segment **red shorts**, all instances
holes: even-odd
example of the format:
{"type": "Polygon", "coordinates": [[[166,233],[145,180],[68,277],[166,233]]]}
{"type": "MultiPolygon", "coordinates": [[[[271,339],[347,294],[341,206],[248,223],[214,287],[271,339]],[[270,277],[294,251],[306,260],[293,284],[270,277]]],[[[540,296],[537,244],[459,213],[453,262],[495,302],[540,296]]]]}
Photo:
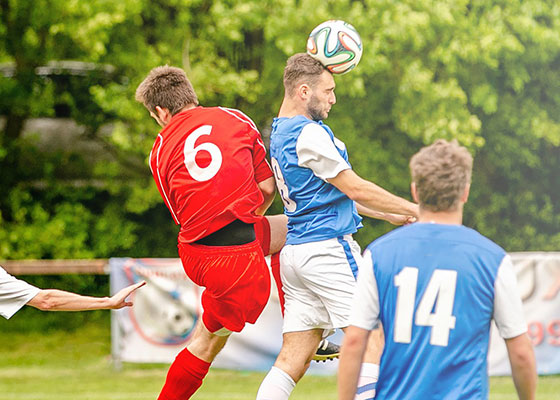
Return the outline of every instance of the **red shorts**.
{"type": "Polygon", "coordinates": [[[247,322],[254,323],[262,312],[268,301],[271,287],[270,273],[264,257],[260,242],[256,240],[248,244],[236,246],[208,246],[196,244],[186,244],[180,243],[178,247],[183,266],[188,277],[196,284],[206,288],[202,295],[203,317],[203,322],[210,332],[215,332],[223,327],[231,331],[240,332],[247,322]]]}

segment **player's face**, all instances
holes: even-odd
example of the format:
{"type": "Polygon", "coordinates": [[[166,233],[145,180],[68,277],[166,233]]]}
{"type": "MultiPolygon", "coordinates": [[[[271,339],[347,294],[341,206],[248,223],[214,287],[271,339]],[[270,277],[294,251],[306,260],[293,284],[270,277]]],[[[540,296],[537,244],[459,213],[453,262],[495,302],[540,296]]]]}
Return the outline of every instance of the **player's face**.
{"type": "Polygon", "coordinates": [[[314,89],[307,105],[308,115],[315,121],[326,119],[331,108],[336,102],[335,92],[334,94],[335,84],[332,74],[327,71],[324,71],[314,89]]]}

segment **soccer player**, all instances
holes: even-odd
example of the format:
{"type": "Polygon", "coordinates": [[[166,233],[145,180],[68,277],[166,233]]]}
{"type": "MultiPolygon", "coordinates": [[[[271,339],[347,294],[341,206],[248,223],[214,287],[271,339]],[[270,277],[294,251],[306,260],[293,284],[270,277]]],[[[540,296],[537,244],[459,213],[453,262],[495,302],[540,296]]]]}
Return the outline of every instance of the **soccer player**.
{"type": "Polygon", "coordinates": [[[468,151],[457,143],[440,140],[420,150],[410,161],[412,197],[420,204],[420,215],[417,223],[396,230],[374,241],[363,254],[370,265],[360,271],[351,320],[344,339],[339,367],[338,388],[340,400],[352,400],[356,391],[360,362],[369,331],[381,321],[385,335],[385,344],[377,387],[378,397],[385,399],[459,399],[488,399],[487,357],[491,319],[495,321],[501,336],[505,339],[515,385],[520,399],[534,399],[537,379],[534,353],[528,334],[511,259],[503,249],[477,232],[462,225],[463,207],[468,198],[471,178],[472,158],[468,151]]]}
{"type": "Polygon", "coordinates": [[[144,104],[152,116],[163,128],[157,137],[150,155],[150,167],[158,188],[176,223],[180,225],[178,248],[185,272],[194,283],[205,288],[202,297],[203,313],[187,346],[176,358],[169,370],[165,384],[159,396],[161,400],[188,399],[200,387],[212,361],[223,347],[231,333],[241,331],[247,322],[254,323],[267,303],[271,286],[269,270],[264,258],[265,253],[279,252],[285,233],[285,217],[267,219],[262,216],[273,200],[275,193],[274,177],[266,158],[266,150],[255,123],[239,110],[220,107],[199,107],[197,96],[184,71],[176,67],[162,66],[153,69],[136,90],[136,99],[144,104]]]}
{"type": "Polygon", "coordinates": [[[145,282],[140,282],[122,289],[112,297],[94,297],[84,296],[65,291],[53,289],[40,289],[22,280],[17,279],[0,267],[0,315],[6,319],[10,318],[26,304],[44,311],[77,311],[101,309],[119,309],[128,306],[132,306],[132,302],[125,300],[129,295],[137,289],[145,284],[145,282]]]}
{"type": "MultiPolygon", "coordinates": [[[[397,224],[409,222],[418,213],[417,205],[390,193],[373,183],[359,177],[351,168],[344,143],[335,137],[329,127],[321,122],[328,114],[335,101],[335,84],[332,74],[318,61],[306,54],[300,53],[289,58],[284,71],[285,96],[277,118],[273,120],[271,138],[271,159],[278,190],[282,198],[288,221],[287,241],[280,255],[280,267],[285,303],[283,331],[283,345],[274,365],[261,384],[257,396],[258,400],[277,400],[288,399],[295,385],[306,371],[318,343],[335,329],[347,327],[358,269],[362,261],[360,247],[351,237],[361,226],[361,218],[357,212],[377,218],[383,218],[397,224]]],[[[371,352],[362,368],[363,384],[359,399],[370,399],[373,395],[373,387],[377,373],[376,356],[371,352]]],[[[379,351],[381,344],[377,343],[372,351],[379,351]]]]}

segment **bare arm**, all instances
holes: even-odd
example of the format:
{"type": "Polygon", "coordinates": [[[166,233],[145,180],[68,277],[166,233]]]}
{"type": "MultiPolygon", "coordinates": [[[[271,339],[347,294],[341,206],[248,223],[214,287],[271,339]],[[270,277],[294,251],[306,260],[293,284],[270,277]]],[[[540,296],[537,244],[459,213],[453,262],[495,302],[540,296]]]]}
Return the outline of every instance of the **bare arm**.
{"type": "Polygon", "coordinates": [[[260,190],[264,197],[264,201],[262,205],[258,207],[255,213],[258,215],[263,215],[273,202],[276,193],[276,189],[274,177],[270,177],[258,183],[259,190],[260,190]]]}
{"type": "Polygon", "coordinates": [[[112,297],[96,297],[84,296],[65,291],[53,289],[42,290],[26,304],[45,311],[76,311],[100,309],[119,309],[128,306],[132,306],[132,302],[126,301],[126,298],[137,289],[146,284],[144,281],[122,289],[112,297]]]}
{"type": "Polygon", "coordinates": [[[360,177],[350,169],[342,170],[336,177],[327,180],[354,201],[367,209],[378,212],[399,214],[409,216],[418,217],[418,205],[393,194],[389,192],[377,185],[360,177]]]}
{"type": "Polygon", "coordinates": [[[356,203],[357,210],[359,214],[367,216],[372,218],[384,220],[392,224],[397,225],[403,225],[415,222],[416,221],[416,217],[405,215],[389,213],[382,212],[370,209],[358,203],[356,203]]]}
{"type": "Polygon", "coordinates": [[[535,357],[533,348],[528,336],[525,333],[516,337],[505,340],[512,371],[512,377],[520,400],[531,400],[535,399],[537,382],[536,365],[535,357]]]}
{"type": "Polygon", "coordinates": [[[339,400],[353,400],[356,393],[362,361],[367,344],[370,331],[354,326],[350,326],[346,328],[341,351],[338,372],[338,395],[339,400]]]}

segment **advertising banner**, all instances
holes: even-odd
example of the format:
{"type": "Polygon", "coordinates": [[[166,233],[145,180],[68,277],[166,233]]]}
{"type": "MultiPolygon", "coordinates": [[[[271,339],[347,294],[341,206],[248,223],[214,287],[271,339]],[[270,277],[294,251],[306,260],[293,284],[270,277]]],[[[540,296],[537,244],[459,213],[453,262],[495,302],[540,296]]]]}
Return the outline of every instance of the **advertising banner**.
{"type": "MultiPolygon", "coordinates": [[[[533,252],[510,253],[517,274],[518,286],[523,302],[525,318],[528,324],[528,332],[533,344],[537,361],[537,372],[541,375],[560,374],[560,253],[552,252],[543,253],[533,252]]],[[[504,340],[500,338],[497,329],[493,323],[491,334],[491,340],[489,354],[489,375],[511,375],[511,370],[504,340]]]]}
{"type": "MultiPolygon", "coordinates": [[[[144,280],[148,284],[133,295],[134,307],[112,311],[112,347],[113,359],[117,362],[158,363],[171,363],[178,352],[185,348],[186,344],[201,313],[200,296],[203,290],[190,281],[183,270],[180,259],[146,259],[110,258],[111,289],[113,293],[126,286],[144,280]]],[[[270,299],[262,314],[254,325],[248,324],[242,332],[232,334],[225,347],[213,363],[214,368],[267,371],[273,364],[282,345],[282,316],[276,287],[271,276],[272,286],[270,299]]],[[[336,370],[338,361],[330,361],[326,363],[312,363],[309,372],[319,374],[333,374],[336,370]]],[[[334,342],[339,344],[342,339],[340,332],[331,337],[334,342]]]]}
{"type": "MultiPolygon", "coordinates": [[[[112,293],[130,284],[145,280],[149,283],[135,294],[133,307],[112,311],[112,352],[116,362],[171,363],[178,352],[184,348],[201,313],[200,296],[203,290],[191,282],[183,271],[180,259],[146,259],[112,258],[110,264],[112,293]]],[[[518,279],[518,285],[523,302],[529,333],[535,349],[539,374],[560,374],[560,253],[510,253],[518,279]]],[[[269,303],[255,325],[248,324],[242,332],[233,334],[213,364],[217,368],[245,370],[268,370],[274,362],[282,343],[282,317],[276,287],[273,282],[269,303]]],[[[494,375],[507,375],[511,373],[504,341],[492,326],[489,354],[489,374],[494,375]]],[[[338,361],[323,363],[312,363],[310,373],[335,374],[338,361]]],[[[342,332],[338,332],[330,338],[335,343],[342,343],[342,332]]]]}

